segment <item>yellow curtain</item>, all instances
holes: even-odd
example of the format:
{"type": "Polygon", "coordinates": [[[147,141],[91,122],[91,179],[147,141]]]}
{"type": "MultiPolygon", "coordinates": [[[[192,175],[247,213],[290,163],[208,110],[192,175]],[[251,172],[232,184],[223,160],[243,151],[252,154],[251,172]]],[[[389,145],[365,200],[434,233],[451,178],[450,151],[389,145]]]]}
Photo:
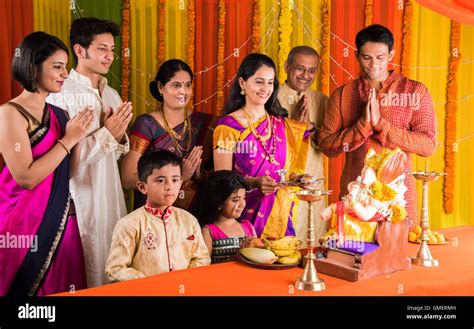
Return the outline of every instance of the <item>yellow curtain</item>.
{"type": "Polygon", "coordinates": [[[279,0],[260,0],[260,15],[263,22],[260,27],[261,42],[260,46],[259,51],[267,55],[273,59],[277,66],[278,50],[278,44],[279,38],[278,34],[278,30],[279,0]]]}
{"type": "MultiPolygon", "coordinates": [[[[69,30],[71,22],[71,15],[70,2],[62,0],[33,0],[34,20],[34,31],[43,31],[59,38],[69,47],[69,30]]],[[[69,69],[72,66],[73,61],[71,53],[68,64],[69,69]]]]}
{"type": "MultiPolygon", "coordinates": [[[[156,107],[158,103],[150,94],[148,90],[149,82],[153,80],[158,69],[157,54],[158,3],[158,0],[133,0],[130,2],[131,30],[131,38],[130,43],[131,53],[130,88],[132,92],[130,97],[133,104],[135,117],[141,114],[153,111],[156,107]]],[[[181,0],[177,1],[167,1],[165,12],[166,21],[165,30],[166,54],[165,59],[178,58],[186,61],[187,31],[187,1],[181,0]]]]}
{"type": "MultiPolygon", "coordinates": [[[[411,63],[410,78],[426,84],[433,98],[438,124],[438,146],[434,154],[429,158],[415,157],[414,166],[416,170],[424,170],[427,161],[430,170],[442,172],[444,167],[445,113],[446,89],[450,43],[450,20],[413,2],[412,38],[411,43],[411,63]]],[[[454,207],[455,211],[450,215],[445,214],[443,207],[443,180],[439,179],[429,185],[429,207],[430,225],[432,229],[470,224],[474,224],[474,208],[470,194],[470,188],[474,183],[474,176],[471,169],[474,158],[474,137],[463,140],[458,143],[458,151],[456,155],[456,173],[454,207]]],[[[457,132],[458,139],[474,133],[474,114],[471,110],[474,99],[468,101],[458,101],[457,132]]],[[[458,98],[474,93],[471,80],[474,73],[474,63],[460,64],[458,78],[458,98]]],[[[474,50],[472,44],[474,33],[474,28],[463,25],[461,29],[462,38],[461,45],[462,60],[474,58],[474,50]]],[[[421,183],[417,183],[419,202],[419,209],[421,213],[421,183]]]]}
{"type": "Polygon", "coordinates": [[[130,32],[131,36],[130,43],[131,66],[130,71],[130,90],[131,88],[130,99],[133,105],[135,117],[141,114],[153,111],[156,107],[157,102],[150,94],[148,90],[149,82],[153,80],[157,69],[157,39],[158,17],[158,0],[132,0],[130,3],[130,32]]]}
{"type": "Polygon", "coordinates": [[[188,10],[187,0],[180,0],[176,1],[168,1],[166,5],[166,34],[165,38],[166,42],[166,60],[175,58],[180,59],[186,62],[187,60],[186,56],[187,34],[187,8],[188,10]]]}
{"type": "MultiPolygon", "coordinates": [[[[313,47],[321,54],[322,50],[321,45],[322,30],[321,26],[322,22],[322,14],[321,12],[322,0],[293,0],[296,8],[293,12],[292,17],[293,29],[291,37],[291,48],[300,45],[305,45],[313,47]]],[[[260,47],[260,51],[268,55],[277,63],[278,53],[278,13],[280,8],[278,0],[260,0],[261,14],[261,20],[265,20],[260,28],[260,34],[262,38],[260,47]]],[[[318,75],[315,82],[311,88],[319,90],[321,85],[321,75],[318,75]]]]}

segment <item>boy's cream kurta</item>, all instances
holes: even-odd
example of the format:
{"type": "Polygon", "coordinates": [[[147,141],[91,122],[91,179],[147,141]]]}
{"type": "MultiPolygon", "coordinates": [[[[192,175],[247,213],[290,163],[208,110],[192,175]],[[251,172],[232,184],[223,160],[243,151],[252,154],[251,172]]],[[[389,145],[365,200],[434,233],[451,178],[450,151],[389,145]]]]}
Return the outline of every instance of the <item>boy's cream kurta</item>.
{"type": "MultiPolygon", "coordinates": [[[[322,126],[324,114],[326,110],[328,98],[323,93],[310,89],[304,92],[299,93],[298,91],[291,89],[286,83],[280,86],[278,97],[279,102],[284,108],[288,110],[290,119],[296,119],[296,105],[305,93],[308,97],[308,106],[310,122],[318,129],[322,126]]],[[[308,151],[308,155],[306,165],[306,173],[310,174],[316,177],[324,177],[323,158],[323,153],[317,147],[313,141],[311,141],[311,146],[308,151]]],[[[296,232],[298,237],[306,241],[307,233],[308,203],[299,201],[296,232]]],[[[326,206],[326,200],[314,204],[314,211],[313,220],[314,222],[316,242],[327,230],[327,224],[320,219],[319,214],[326,206]]]]}
{"type": "Polygon", "coordinates": [[[210,265],[211,260],[202,235],[200,226],[196,218],[184,209],[174,208],[169,218],[164,220],[147,212],[143,206],[134,211],[119,221],[113,233],[112,242],[106,268],[106,274],[110,281],[122,281],[141,278],[166,272],[200,266],[210,265]]]}
{"type": "Polygon", "coordinates": [[[71,118],[88,106],[93,106],[97,117],[89,129],[88,136],[80,142],[81,149],[79,166],[75,175],[70,181],[70,189],[75,205],[78,222],[84,253],[88,288],[108,284],[104,271],[113,230],[118,220],[127,214],[125,202],[117,162],[118,158],[129,151],[129,140],[125,134],[126,143],[122,144],[118,143],[103,123],[105,112],[112,108],[115,112],[123,101],[115,90],[108,86],[106,78],[101,78],[99,84],[100,91],[93,88],[89,78],[72,69],[60,92],[48,95],[47,102],[66,110],[71,118]]]}

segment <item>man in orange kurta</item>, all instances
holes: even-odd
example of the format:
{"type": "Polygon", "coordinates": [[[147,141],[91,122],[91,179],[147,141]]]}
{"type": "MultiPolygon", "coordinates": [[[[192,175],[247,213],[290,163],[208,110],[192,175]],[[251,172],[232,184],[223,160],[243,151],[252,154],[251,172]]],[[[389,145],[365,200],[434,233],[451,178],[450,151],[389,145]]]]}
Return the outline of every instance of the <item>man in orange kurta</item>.
{"type": "MultiPolygon", "coordinates": [[[[336,89],[331,96],[319,136],[319,147],[328,157],[334,157],[346,151],[346,158],[340,183],[341,196],[347,194],[347,184],[357,178],[363,168],[366,152],[370,148],[380,151],[382,147],[393,148],[399,147],[408,155],[407,170],[412,168],[412,153],[425,157],[430,156],[435,150],[437,142],[437,126],[432,99],[425,85],[388,70],[388,64],[394,56],[392,32],[380,25],[372,25],[360,31],[356,36],[357,56],[362,72],[362,76],[336,89]]],[[[418,218],[415,179],[408,173],[404,181],[408,189],[405,195],[409,219],[413,221],[418,218]]]]}

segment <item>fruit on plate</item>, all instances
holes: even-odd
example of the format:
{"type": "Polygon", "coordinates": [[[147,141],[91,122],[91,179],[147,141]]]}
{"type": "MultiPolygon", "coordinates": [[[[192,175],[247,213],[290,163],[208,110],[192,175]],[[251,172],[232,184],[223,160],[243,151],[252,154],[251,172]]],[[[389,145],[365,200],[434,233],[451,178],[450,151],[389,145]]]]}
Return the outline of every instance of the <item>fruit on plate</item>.
{"type": "Polygon", "coordinates": [[[279,257],[277,261],[278,262],[282,264],[292,264],[296,263],[300,261],[302,256],[300,252],[299,251],[295,251],[294,253],[288,256],[279,257]]]}
{"type": "Polygon", "coordinates": [[[248,248],[244,248],[240,249],[240,253],[246,258],[254,262],[262,264],[273,264],[278,258],[273,252],[267,249],[259,248],[254,248],[250,247],[248,248]]]}
{"type": "Polygon", "coordinates": [[[265,248],[265,246],[261,239],[257,238],[258,237],[254,237],[250,240],[248,248],[249,247],[256,248],[265,248]]]}
{"type": "Polygon", "coordinates": [[[276,238],[268,237],[263,239],[263,242],[268,250],[270,250],[279,257],[278,262],[284,264],[290,264],[297,263],[301,259],[301,255],[298,251],[298,249],[301,245],[302,241],[294,236],[286,236],[281,238],[276,238]]]}
{"type": "MultiPolygon", "coordinates": [[[[445,243],[446,239],[443,234],[436,231],[432,231],[429,229],[425,231],[427,234],[429,239],[428,243],[431,244],[436,244],[445,243]]],[[[421,242],[422,229],[420,225],[417,225],[408,235],[408,239],[409,241],[418,243],[421,242]]]]}
{"type": "Polygon", "coordinates": [[[296,249],[301,245],[302,241],[295,236],[285,236],[281,238],[276,238],[268,237],[263,239],[263,243],[264,243],[267,249],[274,249],[283,250],[292,249],[296,249]]]}

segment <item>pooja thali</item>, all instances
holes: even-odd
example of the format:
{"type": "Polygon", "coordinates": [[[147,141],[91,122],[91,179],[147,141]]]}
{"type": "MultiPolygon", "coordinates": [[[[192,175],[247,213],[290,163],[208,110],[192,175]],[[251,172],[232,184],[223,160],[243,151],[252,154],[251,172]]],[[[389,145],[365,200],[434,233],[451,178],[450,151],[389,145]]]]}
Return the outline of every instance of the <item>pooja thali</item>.
{"type": "Polygon", "coordinates": [[[283,264],[279,263],[267,264],[258,263],[250,260],[246,258],[242,255],[238,253],[235,257],[236,260],[244,263],[252,267],[269,270],[276,270],[287,269],[297,267],[300,263],[300,261],[292,264],[283,264]]]}

